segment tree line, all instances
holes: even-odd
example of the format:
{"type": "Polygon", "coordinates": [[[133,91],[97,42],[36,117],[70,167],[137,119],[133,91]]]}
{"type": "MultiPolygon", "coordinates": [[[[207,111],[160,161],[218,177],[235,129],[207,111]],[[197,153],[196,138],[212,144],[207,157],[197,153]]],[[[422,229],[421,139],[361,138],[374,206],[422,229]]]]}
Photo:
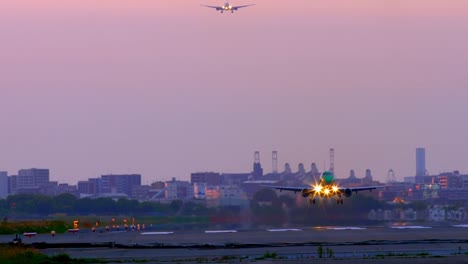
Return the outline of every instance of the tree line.
{"type": "Polygon", "coordinates": [[[345,200],[344,205],[336,205],[333,197],[315,205],[310,205],[307,199],[299,195],[284,194],[280,195],[270,189],[261,189],[252,198],[248,207],[233,206],[215,207],[209,207],[201,201],[184,201],[176,200],[169,203],[162,203],[151,201],[140,201],[123,198],[116,200],[109,198],[99,198],[95,199],[85,198],[78,198],[70,194],[62,194],[53,197],[41,195],[21,194],[9,196],[5,199],[0,200],[0,212],[2,217],[13,218],[38,218],[57,214],[74,215],[117,215],[167,217],[204,217],[210,221],[222,224],[237,224],[250,223],[254,225],[300,225],[315,224],[319,225],[358,222],[366,221],[369,210],[388,209],[392,206],[371,196],[361,195],[355,195],[345,200]]]}
{"type": "Polygon", "coordinates": [[[96,215],[103,214],[170,214],[177,212],[182,207],[182,201],[177,201],[167,204],[152,202],[141,202],[124,198],[116,200],[109,198],[99,198],[95,199],[85,198],[80,199],[70,194],[65,193],[53,197],[49,196],[41,195],[25,194],[11,195],[4,199],[0,200],[0,211],[4,216],[15,215],[19,217],[28,215],[47,216],[53,214],[81,215],[96,214],[96,215]]]}

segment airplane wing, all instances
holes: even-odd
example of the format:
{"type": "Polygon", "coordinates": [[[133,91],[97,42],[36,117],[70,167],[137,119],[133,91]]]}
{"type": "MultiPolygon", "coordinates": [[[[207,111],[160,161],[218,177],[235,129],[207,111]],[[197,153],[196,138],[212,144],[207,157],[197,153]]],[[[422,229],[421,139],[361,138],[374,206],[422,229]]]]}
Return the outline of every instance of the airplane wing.
{"type": "MultiPolygon", "coordinates": [[[[308,186],[298,187],[278,186],[261,185],[262,187],[266,187],[276,189],[282,191],[284,190],[289,191],[300,192],[305,189],[306,190],[312,190],[312,187],[308,186]]],[[[340,193],[345,193],[346,189],[356,193],[360,191],[364,191],[368,190],[371,191],[378,188],[383,188],[386,186],[366,186],[364,187],[354,187],[346,188],[342,187],[338,189],[340,193]]]]}
{"type": "Polygon", "coordinates": [[[360,191],[364,191],[367,190],[371,191],[378,188],[383,188],[386,186],[367,186],[363,187],[356,187],[344,188],[342,187],[338,189],[339,191],[343,193],[344,192],[348,189],[352,191],[350,192],[354,192],[356,193],[360,191]]]}
{"type": "Polygon", "coordinates": [[[251,6],[254,6],[256,4],[252,4],[248,5],[238,6],[233,6],[232,8],[233,10],[237,10],[237,9],[251,6]]]}
{"type": "Polygon", "coordinates": [[[298,187],[279,186],[273,186],[265,185],[261,185],[262,187],[266,187],[276,189],[282,191],[284,190],[289,191],[300,192],[305,189],[309,190],[313,190],[312,189],[310,186],[298,187]]]}
{"type": "Polygon", "coordinates": [[[217,10],[220,10],[223,9],[219,6],[214,6],[204,5],[200,5],[202,6],[210,8],[213,8],[217,10]]]}

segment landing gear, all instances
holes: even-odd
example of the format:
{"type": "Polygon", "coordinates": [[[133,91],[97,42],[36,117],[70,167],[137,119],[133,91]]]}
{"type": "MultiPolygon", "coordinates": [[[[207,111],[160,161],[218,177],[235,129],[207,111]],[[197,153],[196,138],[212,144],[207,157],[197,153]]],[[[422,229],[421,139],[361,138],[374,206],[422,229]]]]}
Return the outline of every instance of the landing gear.
{"type": "Polygon", "coordinates": [[[337,200],[337,204],[343,204],[343,198],[338,198],[337,200]]]}
{"type": "Polygon", "coordinates": [[[309,204],[315,204],[316,202],[314,197],[313,199],[309,199],[309,204]]]}

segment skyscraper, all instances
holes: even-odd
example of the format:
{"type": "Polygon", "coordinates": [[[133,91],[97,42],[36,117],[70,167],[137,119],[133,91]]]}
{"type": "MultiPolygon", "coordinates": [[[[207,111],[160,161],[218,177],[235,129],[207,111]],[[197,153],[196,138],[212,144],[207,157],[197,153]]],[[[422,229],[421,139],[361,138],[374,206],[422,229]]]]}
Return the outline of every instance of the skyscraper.
{"type": "Polygon", "coordinates": [[[8,176],[7,172],[4,171],[0,171],[0,199],[2,199],[8,196],[8,176]]]}
{"type": "Polygon", "coordinates": [[[425,148],[416,148],[416,176],[423,176],[426,174],[426,170],[425,153],[425,148]]]}

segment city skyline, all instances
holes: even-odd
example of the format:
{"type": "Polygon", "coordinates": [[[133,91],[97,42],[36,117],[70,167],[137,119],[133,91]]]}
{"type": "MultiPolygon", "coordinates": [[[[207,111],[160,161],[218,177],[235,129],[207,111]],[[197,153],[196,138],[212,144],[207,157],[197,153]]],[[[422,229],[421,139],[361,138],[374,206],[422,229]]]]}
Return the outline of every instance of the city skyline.
{"type": "MultiPolygon", "coordinates": [[[[353,2],[296,0],[288,3],[239,0],[235,4],[256,3],[249,11],[222,15],[200,7],[200,3],[181,0],[95,1],[24,0],[5,2],[0,13],[0,31],[2,35],[0,54],[0,111],[1,137],[0,170],[14,174],[21,168],[51,168],[51,179],[69,183],[110,173],[138,173],[143,175],[142,182],[147,183],[155,179],[189,179],[190,173],[200,171],[233,172],[251,171],[254,151],[259,150],[264,171],[271,172],[271,151],[277,150],[279,169],[288,161],[294,171],[301,162],[308,168],[313,161],[322,170],[324,161],[328,165],[328,149],[334,147],[337,178],[347,177],[351,168],[360,176],[369,168],[377,180],[384,181],[388,170],[393,169],[398,179],[415,175],[415,148],[426,148],[426,167],[430,174],[456,170],[467,173],[468,141],[468,123],[464,122],[468,113],[468,78],[465,72],[468,67],[468,3],[464,1],[384,1],[358,0],[353,2]]],[[[220,4],[210,0],[202,4],[220,4]]]]}
{"type": "MultiPolygon", "coordinates": [[[[278,151],[272,151],[273,156],[271,160],[271,170],[268,170],[264,163],[260,162],[262,172],[264,175],[271,174],[275,174],[290,173],[288,171],[295,173],[302,171],[309,172],[318,169],[319,172],[323,172],[331,169],[330,164],[330,159],[328,163],[324,162],[322,169],[316,162],[308,163],[299,162],[296,167],[288,162],[285,162],[283,167],[277,165],[278,151]]],[[[401,175],[400,177],[396,176],[395,180],[403,181],[405,177],[432,176],[444,173],[450,173],[455,172],[460,173],[460,169],[454,169],[436,172],[437,173],[431,173],[425,169],[426,158],[425,155],[425,148],[420,147],[416,148],[415,171],[414,175],[401,175]]],[[[235,171],[212,171],[214,170],[196,171],[190,172],[190,175],[195,173],[210,173],[231,174],[242,173],[240,174],[250,173],[256,176],[258,172],[255,171],[255,159],[254,157],[253,169],[244,171],[240,170],[235,171]]],[[[347,175],[338,176],[337,179],[345,179],[349,177],[366,178],[368,171],[374,175],[371,169],[366,169],[362,172],[356,170],[352,168],[347,175]]],[[[169,179],[157,177],[150,179],[146,178],[143,184],[150,184],[155,182],[173,180],[178,177],[170,177],[169,179]]],[[[389,169],[385,175],[377,174],[375,178],[378,181],[384,182],[388,180],[388,173],[392,173],[395,178],[394,169],[389,169]]],[[[43,168],[29,168],[27,169],[23,168],[18,170],[18,174],[0,170],[0,173],[5,173],[5,176],[19,175],[23,171],[32,169],[33,170],[43,170],[43,168]]],[[[109,175],[118,175],[123,173],[109,173],[82,178],[78,179],[78,182],[89,179],[109,175]]],[[[135,175],[135,172],[126,172],[127,175],[135,175]]],[[[75,183],[65,181],[64,183],[73,185],[75,183]]],[[[185,177],[182,177],[178,180],[189,180],[185,177]]],[[[256,151],[254,156],[258,154],[260,158],[260,153],[256,151]]],[[[49,168],[47,168],[47,174],[49,174],[49,168]]],[[[331,152],[329,157],[331,160],[331,152]]]]}

